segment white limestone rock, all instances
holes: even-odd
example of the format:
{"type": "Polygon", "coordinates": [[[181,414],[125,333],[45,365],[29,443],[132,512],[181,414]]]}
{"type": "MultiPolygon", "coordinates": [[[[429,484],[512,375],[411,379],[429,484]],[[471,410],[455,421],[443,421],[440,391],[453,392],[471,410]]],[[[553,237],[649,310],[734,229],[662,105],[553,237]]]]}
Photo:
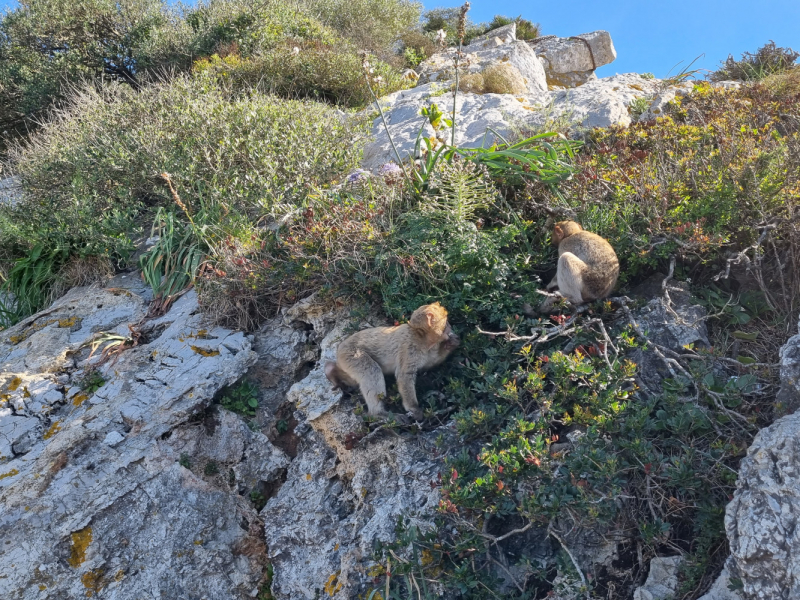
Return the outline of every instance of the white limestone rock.
{"type": "Polygon", "coordinates": [[[286,482],[261,512],[274,575],[272,591],[278,600],[308,600],[323,596],[341,600],[366,595],[372,584],[367,571],[373,565],[371,558],[375,541],[392,541],[398,517],[402,515],[424,530],[430,527],[439,499],[438,489],[433,485],[442,464],[432,458],[436,436],[451,433],[443,430],[399,436],[385,432],[360,440],[364,432],[362,418],[354,413],[353,401],[362,402],[357,398],[343,401],[341,393],[333,391],[323,372],[324,361],[333,356],[335,344],[341,337],[347,320],[347,311],[339,311],[338,316],[325,319],[313,305],[306,304],[307,316],[295,307],[295,317],[319,323],[337,321],[337,326],[321,341],[322,354],[319,364],[307,377],[293,386],[288,396],[299,404],[295,417],[302,422],[295,430],[300,436],[297,455],[288,467],[286,482]]]}
{"type": "Polygon", "coordinates": [[[743,600],[743,597],[736,591],[730,590],[731,578],[727,565],[725,566],[709,591],[697,600],[743,600]]]}
{"type": "Polygon", "coordinates": [[[613,62],[617,55],[610,34],[606,31],[601,30],[566,38],[554,36],[542,36],[529,42],[543,63],[548,85],[553,86],[576,87],[596,78],[594,71],[599,67],[613,62]]]}
{"type": "Polygon", "coordinates": [[[9,204],[13,206],[20,200],[22,193],[22,189],[20,183],[19,178],[15,177],[7,177],[5,178],[0,178],[0,204],[9,204]]]}
{"type": "MultiPolygon", "coordinates": [[[[520,129],[535,129],[541,127],[550,119],[561,116],[579,127],[607,127],[611,125],[627,126],[632,122],[629,107],[632,100],[639,97],[653,95],[659,90],[661,81],[642,78],[639,74],[624,74],[589,82],[577,88],[523,95],[458,93],[455,144],[460,147],[490,146],[496,139],[490,128],[505,137],[520,129]]],[[[380,100],[391,133],[401,158],[405,160],[412,156],[416,139],[421,128],[423,136],[430,137],[436,133],[424,117],[420,116],[420,110],[435,103],[450,118],[453,106],[452,93],[447,86],[434,82],[390,94],[380,100]]],[[[365,169],[376,170],[385,163],[397,161],[381,119],[376,116],[372,130],[374,141],[365,148],[363,165],[365,169]]],[[[450,143],[450,131],[443,129],[443,136],[450,143]]]]}
{"type": "MultiPolygon", "coordinates": [[[[0,597],[21,599],[76,598],[91,594],[122,598],[145,597],[155,590],[166,597],[243,598],[259,585],[265,569],[255,554],[241,551],[264,544],[258,528],[249,530],[258,518],[249,500],[226,490],[227,469],[217,485],[180,465],[170,439],[184,440],[183,430],[199,437],[194,446],[238,463],[254,441],[246,427],[242,445],[201,428],[189,419],[207,408],[219,388],[234,383],[257,358],[244,334],[217,328],[201,336],[198,331],[206,328],[193,291],[184,295],[165,316],[140,324],[145,342],[122,353],[116,363],[98,367],[106,382],[91,395],[75,385],[89,348],[83,346],[98,331],[128,332],[128,324],[140,323],[146,310],[142,297],[128,289],[76,288],[49,308],[0,334],[0,392],[11,399],[0,410],[0,536],[9,543],[0,548],[0,597]]],[[[270,444],[265,438],[256,440],[261,447],[270,444]]],[[[133,289],[139,280],[132,276],[133,289]]]]}
{"type": "Polygon", "coordinates": [[[797,410],[800,406],[800,335],[795,335],[788,340],[786,344],[782,347],[779,353],[781,388],[778,393],[777,398],[778,402],[782,405],[784,410],[791,411],[797,410]]]}
{"type": "MultiPolygon", "coordinates": [[[[741,464],[736,492],[726,509],[725,525],[731,552],[731,559],[743,584],[744,598],[764,600],[787,600],[800,597],[800,540],[798,536],[800,519],[800,411],[780,419],[758,433],[741,464]]],[[[780,354],[784,357],[795,352],[800,336],[791,338],[780,354]]],[[[784,385],[791,384],[784,379],[784,385]]]]}
{"type": "Polygon", "coordinates": [[[645,584],[634,591],[633,600],[672,600],[678,587],[678,571],[683,559],[679,556],[671,557],[656,557],[651,560],[649,573],[645,584]]]}
{"type": "MultiPolygon", "coordinates": [[[[480,73],[494,65],[505,63],[516,68],[523,79],[529,93],[543,92],[547,89],[546,77],[542,64],[531,47],[526,42],[514,40],[507,36],[490,38],[496,41],[486,41],[471,44],[463,50],[463,54],[459,61],[459,73],[463,75],[469,73],[480,73]]],[[[437,82],[449,85],[455,79],[454,60],[457,50],[453,47],[434,55],[419,65],[419,84],[437,82]]]]}
{"type": "Polygon", "coordinates": [[[464,49],[467,52],[476,52],[480,50],[498,46],[516,41],[516,22],[514,22],[495,29],[474,38],[470,42],[464,49]]]}

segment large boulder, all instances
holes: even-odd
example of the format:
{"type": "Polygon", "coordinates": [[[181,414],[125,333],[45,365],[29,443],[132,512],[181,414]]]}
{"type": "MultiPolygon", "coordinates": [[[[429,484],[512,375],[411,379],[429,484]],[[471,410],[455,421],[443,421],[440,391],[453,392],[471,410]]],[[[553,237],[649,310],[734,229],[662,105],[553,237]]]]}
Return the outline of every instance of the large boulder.
{"type": "MultiPolygon", "coordinates": [[[[503,93],[539,93],[547,90],[546,76],[542,64],[531,47],[526,42],[515,40],[515,23],[485,35],[498,34],[484,39],[477,39],[463,49],[459,62],[459,73],[463,78],[482,74],[502,64],[512,68],[518,75],[523,85],[521,88],[510,88],[503,93]]],[[[419,84],[437,82],[449,85],[455,78],[455,61],[457,49],[450,48],[432,56],[419,66],[420,75],[419,84]]]]}
{"type": "MultiPolygon", "coordinates": [[[[745,597],[749,599],[790,600],[800,596],[800,411],[780,419],[758,433],[741,464],[736,491],[726,510],[725,524],[730,546],[732,563],[743,584],[745,597]]],[[[782,394],[797,394],[797,358],[800,336],[793,336],[781,350],[781,364],[782,394]]]]}
{"type": "Polygon", "coordinates": [[[789,339],[779,352],[780,372],[781,387],[778,393],[777,399],[783,410],[788,412],[797,410],[800,406],[800,335],[795,335],[789,339]]]}
{"type": "MultiPolygon", "coordinates": [[[[473,147],[488,146],[498,139],[496,133],[508,138],[521,130],[535,130],[558,118],[565,119],[578,127],[607,127],[613,125],[628,126],[632,121],[630,105],[635,98],[655,96],[662,84],[659,80],[646,79],[637,74],[625,74],[591,81],[575,89],[523,94],[506,94],[459,92],[457,102],[455,144],[460,147],[473,147]]],[[[379,100],[401,159],[405,160],[412,156],[416,139],[421,130],[423,136],[428,137],[438,134],[419,111],[436,103],[449,119],[452,113],[453,95],[449,85],[433,82],[393,93],[379,100]]],[[[381,118],[376,116],[372,130],[374,141],[365,147],[363,167],[373,170],[386,163],[397,161],[381,118]]],[[[449,129],[443,128],[438,132],[449,143],[451,138],[449,129]]]]}
{"type": "Polygon", "coordinates": [[[222,387],[234,383],[257,359],[245,334],[204,324],[194,292],[186,293],[165,316],[145,321],[145,292],[137,276],[129,275],[104,288],[75,288],[51,307],[0,334],[0,532],[5,544],[0,550],[0,597],[26,599],[90,597],[101,593],[118,598],[146,597],[155,592],[171,598],[239,598],[254,595],[266,574],[264,539],[258,515],[248,499],[229,489],[232,478],[268,481],[279,477],[289,460],[260,433],[250,431],[239,418],[225,411],[207,411],[213,397],[222,387]],[[89,344],[100,331],[131,336],[130,324],[138,334],[138,344],[99,365],[100,349],[89,359],[89,344]]]}
{"type": "Polygon", "coordinates": [[[595,71],[599,67],[613,62],[617,55],[610,34],[601,30],[565,38],[552,35],[539,37],[529,42],[538,57],[542,60],[548,85],[571,88],[576,87],[596,78],[595,71]]]}
{"type": "Polygon", "coordinates": [[[442,465],[435,457],[435,440],[440,434],[451,435],[448,429],[400,435],[386,431],[366,435],[361,417],[353,413],[359,398],[343,399],[342,393],[334,391],[324,374],[323,363],[334,358],[336,345],[344,337],[347,324],[346,311],[323,313],[314,302],[303,302],[289,316],[311,323],[318,333],[325,333],[320,345],[321,359],[318,366],[289,390],[288,399],[295,403],[296,433],[299,438],[296,457],[289,466],[286,481],[262,512],[270,560],[274,567],[273,594],[277,600],[310,600],[321,596],[343,599],[369,595],[375,570],[381,569],[372,558],[375,543],[394,541],[398,517],[403,517],[423,530],[431,528],[440,493],[434,484],[442,465]]]}

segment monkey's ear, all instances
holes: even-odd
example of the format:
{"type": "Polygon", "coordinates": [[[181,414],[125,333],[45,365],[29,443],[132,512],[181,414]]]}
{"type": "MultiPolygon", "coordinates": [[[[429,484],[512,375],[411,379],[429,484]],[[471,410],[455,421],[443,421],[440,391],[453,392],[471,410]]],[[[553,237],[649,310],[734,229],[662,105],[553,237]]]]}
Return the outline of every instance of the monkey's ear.
{"type": "Polygon", "coordinates": [[[428,328],[432,317],[432,313],[418,309],[412,314],[407,324],[412,328],[418,330],[424,330],[428,328]]]}
{"type": "Polygon", "coordinates": [[[553,231],[553,235],[559,238],[563,236],[563,231],[560,225],[555,225],[553,231]]]}

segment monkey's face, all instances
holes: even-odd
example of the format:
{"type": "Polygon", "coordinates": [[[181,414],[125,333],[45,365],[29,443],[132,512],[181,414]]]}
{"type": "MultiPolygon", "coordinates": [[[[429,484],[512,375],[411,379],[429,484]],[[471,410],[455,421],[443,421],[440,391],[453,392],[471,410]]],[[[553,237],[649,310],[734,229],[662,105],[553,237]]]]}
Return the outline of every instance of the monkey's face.
{"type": "Polygon", "coordinates": [[[460,345],[460,339],[453,331],[448,321],[442,335],[442,339],[441,341],[448,350],[452,350],[460,345]]]}

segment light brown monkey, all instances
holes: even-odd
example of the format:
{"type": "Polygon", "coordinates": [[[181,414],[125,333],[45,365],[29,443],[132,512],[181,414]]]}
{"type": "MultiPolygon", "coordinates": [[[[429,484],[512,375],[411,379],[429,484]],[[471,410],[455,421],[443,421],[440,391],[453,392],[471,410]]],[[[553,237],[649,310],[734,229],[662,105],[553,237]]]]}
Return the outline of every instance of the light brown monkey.
{"type": "Polygon", "coordinates": [[[326,376],[337,387],[353,386],[358,385],[366,401],[370,416],[382,416],[388,414],[383,404],[386,394],[385,374],[394,374],[404,407],[418,421],[422,420],[423,414],[418,404],[415,383],[417,373],[440,364],[460,344],[460,339],[452,330],[447,318],[447,311],[438,303],[420,306],[412,314],[408,323],[392,327],[377,327],[359,331],[341,342],[337,350],[336,362],[328,362],[325,367],[326,376]]]}
{"type": "MultiPolygon", "coordinates": [[[[572,221],[564,221],[554,224],[551,243],[558,247],[559,258],[556,277],[546,286],[548,290],[556,289],[573,304],[578,305],[608,296],[616,284],[619,273],[619,263],[615,252],[611,245],[601,236],[584,230],[580,224],[572,221]]],[[[548,311],[555,301],[549,297],[542,305],[541,310],[548,311]]]]}

